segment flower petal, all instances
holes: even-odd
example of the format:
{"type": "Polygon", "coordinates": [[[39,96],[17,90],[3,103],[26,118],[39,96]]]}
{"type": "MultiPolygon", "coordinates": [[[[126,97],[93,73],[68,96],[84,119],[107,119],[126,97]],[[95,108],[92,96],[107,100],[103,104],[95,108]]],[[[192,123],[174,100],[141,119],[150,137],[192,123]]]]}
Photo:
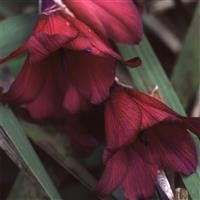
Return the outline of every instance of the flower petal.
{"type": "Polygon", "coordinates": [[[131,152],[129,152],[131,155],[131,163],[130,163],[128,172],[122,184],[122,188],[124,191],[126,197],[131,200],[135,200],[141,198],[146,198],[151,196],[154,192],[155,188],[155,184],[157,176],[157,172],[158,168],[157,165],[150,164],[147,162],[145,162],[145,158],[144,160],[145,155],[141,156],[132,150],[131,152]]]}
{"type": "Polygon", "coordinates": [[[89,53],[100,56],[109,56],[113,57],[117,59],[121,59],[120,55],[113,50],[110,46],[108,42],[101,37],[100,37],[89,27],[85,24],[79,20],[71,17],[70,19],[69,19],[71,23],[78,31],[78,37],[74,38],[75,39],[71,41],[66,44],[65,47],[69,49],[78,50],[83,50],[89,53]]]}
{"type": "Polygon", "coordinates": [[[48,70],[44,79],[45,81],[44,85],[41,89],[40,92],[34,100],[29,104],[28,104],[27,108],[32,118],[39,120],[46,119],[59,119],[64,117],[66,113],[66,111],[62,105],[66,87],[65,80],[66,82],[66,74],[64,70],[62,69],[60,61],[59,56],[55,55],[50,56],[52,57],[48,57],[48,70]]]}
{"type": "Polygon", "coordinates": [[[111,95],[111,97],[107,103],[106,105],[105,114],[105,124],[106,132],[107,144],[109,148],[117,148],[121,146],[126,145],[133,141],[137,135],[140,130],[142,119],[141,111],[137,103],[123,90],[114,90],[111,95]]]}
{"type": "Polygon", "coordinates": [[[126,89],[127,93],[133,98],[133,100],[137,102],[140,107],[142,114],[142,127],[140,128],[144,129],[152,126],[161,121],[166,120],[176,121],[180,120],[180,115],[175,112],[163,103],[153,97],[138,91],[131,89],[126,89]]]}
{"type": "Polygon", "coordinates": [[[49,60],[45,60],[35,65],[34,64],[30,64],[28,59],[27,59],[24,65],[22,70],[14,82],[9,89],[8,92],[2,94],[1,97],[1,101],[4,102],[12,104],[22,104],[27,103],[33,100],[37,95],[40,91],[44,84],[47,71],[48,71],[48,67],[51,62],[51,60],[49,63],[49,60]]]}
{"type": "Polygon", "coordinates": [[[68,84],[68,86],[65,92],[65,98],[64,96],[63,106],[71,113],[76,113],[80,111],[80,110],[82,111],[87,110],[88,104],[88,103],[81,95],[77,90],[72,84],[68,84]]]}
{"type": "Polygon", "coordinates": [[[85,52],[84,52],[67,51],[67,57],[68,71],[69,79],[74,82],[73,83],[76,87],[79,92],[92,103],[97,104],[98,104],[108,97],[110,88],[114,81],[116,64],[114,60],[110,58],[104,58],[92,55],[85,52]]]}
{"type": "Polygon", "coordinates": [[[127,173],[127,171],[129,164],[129,157],[127,153],[125,151],[121,150],[116,153],[108,160],[107,160],[105,168],[102,176],[96,188],[97,193],[98,193],[103,196],[110,194],[111,192],[117,188],[121,184],[127,173]]]}
{"type": "Polygon", "coordinates": [[[112,1],[92,0],[87,0],[87,3],[85,3],[85,0],[74,1],[70,1],[64,0],[64,1],[68,8],[72,10],[78,18],[91,27],[100,34],[105,36],[115,41],[125,43],[137,43],[140,41],[142,34],[142,24],[140,15],[138,10],[136,6],[132,0],[116,0],[112,1]]]}
{"type": "Polygon", "coordinates": [[[77,36],[78,32],[73,26],[71,26],[69,21],[58,12],[54,12],[54,13],[47,15],[42,15],[38,21],[38,22],[32,34],[28,40],[26,44],[26,48],[27,47],[30,54],[30,62],[36,62],[43,59],[53,52],[64,46],[65,46],[65,44],[73,39],[77,36]]]}
{"type": "Polygon", "coordinates": [[[197,166],[197,154],[195,145],[189,133],[184,128],[184,127],[179,126],[176,124],[161,124],[163,125],[159,125],[155,128],[151,128],[153,129],[149,131],[147,130],[146,132],[147,138],[149,134],[149,138],[151,147],[155,153],[159,155],[160,162],[160,166],[164,169],[169,169],[175,171],[176,171],[189,175],[194,172],[197,166]]]}

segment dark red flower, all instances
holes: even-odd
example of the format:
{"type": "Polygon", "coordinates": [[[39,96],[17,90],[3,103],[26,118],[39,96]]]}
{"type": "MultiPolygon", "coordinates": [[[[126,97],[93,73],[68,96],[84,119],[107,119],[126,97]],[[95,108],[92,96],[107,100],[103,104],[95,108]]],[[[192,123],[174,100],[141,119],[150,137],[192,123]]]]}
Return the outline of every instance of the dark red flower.
{"type": "Polygon", "coordinates": [[[77,18],[93,28],[94,31],[98,33],[98,34],[115,41],[118,42],[131,44],[134,43],[138,43],[141,39],[143,34],[142,23],[140,13],[138,9],[133,0],[114,0],[110,1],[104,0],[87,0],[87,2],[84,0],[74,1],[62,0],[66,5],[74,14],[77,18]]]}
{"type": "Polygon", "coordinates": [[[34,118],[42,119],[48,117],[63,113],[57,110],[66,109],[71,112],[75,112],[84,107],[90,102],[97,104],[109,96],[109,90],[114,81],[116,64],[115,60],[111,58],[104,58],[83,52],[66,50],[60,50],[39,62],[35,63],[30,63],[28,58],[21,72],[7,92],[1,95],[1,101],[13,105],[24,104],[28,104],[28,109],[34,118]]]}
{"type": "Polygon", "coordinates": [[[197,166],[197,152],[193,140],[186,130],[177,124],[163,123],[140,132],[138,138],[130,144],[114,152],[107,150],[105,158],[105,169],[98,186],[97,191],[102,195],[106,195],[110,193],[119,186],[122,188],[128,200],[136,200],[140,198],[147,198],[154,194],[158,170],[170,170],[188,175],[192,174],[195,170],[197,166]]]}
{"type": "Polygon", "coordinates": [[[106,105],[105,112],[105,122],[107,137],[107,144],[109,148],[117,148],[121,147],[130,143],[138,136],[139,132],[159,123],[165,121],[169,121],[173,123],[181,124],[184,129],[188,129],[200,135],[200,131],[199,127],[200,119],[198,118],[193,118],[183,117],[168,107],[160,101],[150,96],[132,89],[125,88],[121,87],[116,87],[112,92],[109,100],[106,105]]]}
{"type": "Polygon", "coordinates": [[[28,51],[30,55],[30,62],[35,62],[44,58],[53,52],[61,48],[65,48],[75,50],[83,50],[99,56],[111,56],[117,59],[121,59],[119,55],[111,48],[108,39],[119,42],[126,43],[138,43],[143,35],[141,18],[136,6],[131,0],[116,1],[115,3],[106,1],[94,1],[88,0],[87,2],[81,1],[42,0],[42,13],[30,37],[24,45],[6,58],[0,60],[1,63],[26,51],[28,51]],[[67,6],[66,9],[62,9],[62,5],[67,6]],[[61,2],[56,5],[55,2],[61,2]]]}
{"type": "Polygon", "coordinates": [[[23,53],[23,52],[28,51],[29,55],[29,62],[33,63],[40,61],[48,56],[52,53],[61,48],[76,50],[80,51],[80,50],[88,52],[95,55],[102,56],[110,56],[120,60],[120,56],[114,51],[112,49],[108,43],[102,38],[97,35],[92,29],[82,22],[76,18],[70,16],[61,12],[57,11],[47,15],[43,14],[40,17],[31,35],[22,47],[18,49],[7,57],[1,60],[0,59],[0,63],[4,62],[23,53]]]}
{"type": "MultiPolygon", "coordinates": [[[[55,8],[55,11],[51,6],[53,5],[51,1],[44,1],[43,7],[47,7],[39,19],[37,24],[28,40],[27,40],[23,46],[0,61],[0,63],[4,62],[27,51],[28,55],[25,65],[16,80],[7,93],[2,95],[1,100],[13,104],[32,104],[27,108],[33,112],[30,113],[37,113],[36,107],[41,107],[41,114],[44,107],[38,105],[41,103],[45,104],[45,100],[49,99],[48,106],[49,110],[54,108],[53,104],[58,101],[59,98],[54,101],[52,96],[58,95],[59,90],[55,89],[58,85],[62,90],[60,99],[64,99],[63,104],[70,112],[75,112],[81,108],[85,101],[89,101],[95,104],[99,103],[108,96],[110,87],[114,81],[116,62],[115,60],[120,60],[120,56],[112,49],[107,41],[107,39],[97,35],[90,27],[74,16],[71,16],[70,13],[64,12],[55,8]],[[57,67],[61,69],[56,69],[57,67]],[[54,84],[51,88],[50,86],[54,84]]],[[[128,62],[128,64],[135,66],[135,61],[128,62]]]]}
{"type": "Polygon", "coordinates": [[[104,160],[106,166],[102,177],[96,190],[102,195],[106,195],[113,191],[116,187],[121,186],[125,193],[126,197],[130,200],[134,200],[147,197],[153,194],[158,170],[170,170],[189,175],[194,172],[197,166],[197,154],[194,142],[187,130],[188,129],[199,135],[200,135],[200,118],[191,118],[183,117],[176,113],[157,99],[129,88],[116,87],[112,92],[110,98],[107,103],[105,111],[105,125],[107,137],[107,150],[105,150],[104,160]]]}

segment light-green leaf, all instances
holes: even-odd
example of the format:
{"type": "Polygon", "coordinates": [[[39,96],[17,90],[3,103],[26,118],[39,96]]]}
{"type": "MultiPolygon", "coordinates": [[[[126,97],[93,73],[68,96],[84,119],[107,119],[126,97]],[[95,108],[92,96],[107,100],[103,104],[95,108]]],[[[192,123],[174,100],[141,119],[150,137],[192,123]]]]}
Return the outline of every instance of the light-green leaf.
{"type": "Polygon", "coordinates": [[[184,107],[186,108],[188,104],[195,96],[197,91],[200,84],[200,55],[199,57],[200,51],[200,2],[199,2],[193,19],[184,43],[183,48],[180,55],[178,60],[174,68],[171,79],[177,93],[184,107]]]}
{"type": "Polygon", "coordinates": [[[0,22],[0,58],[7,56],[10,53],[22,45],[29,35],[36,21],[37,17],[37,15],[35,14],[25,14],[27,15],[23,15],[12,17],[9,18],[0,22]]]}

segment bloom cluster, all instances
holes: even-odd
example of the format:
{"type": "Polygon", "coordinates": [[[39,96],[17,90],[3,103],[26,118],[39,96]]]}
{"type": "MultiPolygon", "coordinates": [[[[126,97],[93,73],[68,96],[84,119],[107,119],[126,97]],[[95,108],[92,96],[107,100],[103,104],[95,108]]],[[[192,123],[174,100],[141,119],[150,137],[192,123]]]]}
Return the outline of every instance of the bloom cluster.
{"type": "Polygon", "coordinates": [[[58,122],[66,132],[70,134],[72,144],[75,148],[88,153],[92,151],[103,141],[106,145],[103,158],[105,164],[105,168],[96,190],[101,195],[107,195],[118,187],[122,188],[128,200],[134,200],[151,196],[154,192],[157,174],[158,170],[170,170],[189,175],[194,172],[197,166],[197,153],[194,143],[187,129],[200,136],[200,119],[181,116],[160,101],[148,95],[123,85],[116,81],[116,69],[118,65],[129,65],[133,67],[139,64],[137,58],[126,62],[122,58],[119,52],[114,48],[114,41],[126,44],[136,44],[140,42],[143,32],[141,18],[141,8],[131,0],[106,1],[102,0],[81,0],[77,1],[59,0],[43,0],[42,12],[35,27],[27,41],[18,49],[5,58],[1,59],[0,64],[26,52],[27,56],[24,66],[14,82],[6,92],[1,91],[0,101],[13,106],[23,105],[33,119],[38,121],[47,120],[58,122]]]}

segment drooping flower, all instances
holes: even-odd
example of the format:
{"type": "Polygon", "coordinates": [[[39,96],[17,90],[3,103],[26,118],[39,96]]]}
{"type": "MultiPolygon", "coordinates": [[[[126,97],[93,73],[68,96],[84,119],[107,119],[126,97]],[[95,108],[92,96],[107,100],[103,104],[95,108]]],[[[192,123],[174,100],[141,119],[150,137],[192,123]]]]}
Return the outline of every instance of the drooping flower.
{"type": "Polygon", "coordinates": [[[42,60],[47,57],[52,53],[62,48],[70,49],[80,51],[85,51],[95,55],[102,56],[110,56],[120,60],[120,56],[110,47],[108,43],[104,41],[104,39],[99,37],[92,29],[85,24],[79,20],[71,16],[58,11],[56,11],[49,14],[42,14],[39,19],[31,35],[28,39],[23,46],[18,49],[5,58],[0,60],[0,64],[27,51],[29,54],[29,62],[34,63],[42,60]]]}
{"type": "Polygon", "coordinates": [[[116,187],[121,186],[128,200],[137,200],[137,199],[150,197],[154,193],[158,170],[170,170],[181,173],[185,175],[191,175],[195,170],[197,166],[197,155],[194,143],[186,130],[179,126],[165,123],[160,126],[156,126],[141,132],[134,142],[113,152],[112,151],[106,152],[110,155],[105,157],[105,168],[97,189],[101,195],[106,195],[112,192],[116,187]]]}
{"type": "Polygon", "coordinates": [[[62,0],[65,4],[74,14],[79,20],[81,20],[92,28],[96,32],[100,35],[115,41],[118,42],[132,44],[138,43],[141,39],[143,33],[142,26],[141,18],[139,10],[133,0],[114,0],[110,1],[104,0],[89,0],[85,1],[85,0],[74,1],[62,0]]]}
{"type": "Polygon", "coordinates": [[[89,102],[97,104],[104,100],[109,94],[109,89],[114,82],[116,62],[111,58],[104,58],[95,56],[86,52],[72,51],[68,50],[64,51],[61,50],[44,59],[40,62],[30,64],[28,58],[21,72],[7,92],[1,95],[1,101],[12,105],[27,104],[27,108],[33,117],[37,119],[41,119],[56,116],[56,112],[58,114],[63,113],[57,110],[66,109],[72,113],[85,108],[89,102]]]}
{"type": "Polygon", "coordinates": [[[112,192],[116,187],[121,186],[126,196],[129,200],[135,200],[148,197],[152,195],[155,189],[156,178],[158,170],[170,170],[188,175],[194,172],[197,166],[197,154],[194,142],[187,130],[192,130],[195,134],[200,135],[200,118],[192,118],[182,117],[158,100],[145,94],[139,92],[132,89],[117,86],[111,93],[111,97],[106,104],[105,113],[105,125],[107,140],[107,147],[104,154],[105,169],[102,177],[97,187],[97,191],[102,195],[106,195],[112,192]]]}
{"type": "MultiPolygon", "coordinates": [[[[114,81],[116,62],[121,60],[120,56],[111,47],[107,39],[94,32],[85,22],[77,18],[69,12],[64,12],[56,7],[54,3],[50,0],[43,0],[43,13],[40,17],[31,35],[22,47],[18,49],[5,58],[0,61],[0,63],[4,62],[25,52],[28,52],[28,56],[22,71],[6,94],[2,94],[1,100],[13,104],[27,104],[36,99],[37,95],[42,96],[36,100],[32,106],[39,105],[37,102],[44,103],[47,95],[49,100],[51,96],[56,96],[59,90],[53,95],[55,86],[58,82],[62,82],[61,88],[65,88],[65,95],[62,90],[61,95],[64,100],[64,107],[73,112],[77,111],[80,108],[84,101],[89,101],[92,103],[99,103],[108,96],[110,87],[114,81]],[[51,88],[52,80],[57,83],[51,88]],[[61,70],[65,68],[66,73],[61,70]],[[57,67],[61,69],[54,69],[57,67]]],[[[135,66],[136,63],[132,62],[127,62],[127,64],[135,66]]],[[[34,107],[33,113],[37,111],[34,107]]]]}
{"type": "Polygon", "coordinates": [[[99,56],[111,56],[120,60],[120,55],[113,50],[110,45],[108,39],[118,42],[133,44],[133,43],[137,43],[141,40],[143,32],[142,27],[141,18],[136,6],[131,0],[116,1],[115,3],[106,1],[86,1],[69,1],[55,0],[42,0],[42,13],[30,37],[24,45],[7,57],[0,60],[1,63],[28,50],[30,62],[35,62],[44,58],[53,52],[61,48],[65,48],[75,50],[83,50],[99,56]],[[64,2],[67,7],[63,11],[64,2]],[[56,4],[55,2],[61,2],[56,4]]]}
{"type": "Polygon", "coordinates": [[[200,135],[200,129],[198,129],[199,125],[199,118],[185,117],[180,115],[171,109],[160,101],[152,97],[145,94],[132,89],[123,87],[117,86],[112,92],[106,106],[105,111],[105,122],[107,137],[107,144],[109,148],[118,148],[130,143],[138,136],[139,132],[159,123],[164,121],[168,121],[174,124],[181,124],[184,129],[188,129],[195,132],[200,135]]]}

